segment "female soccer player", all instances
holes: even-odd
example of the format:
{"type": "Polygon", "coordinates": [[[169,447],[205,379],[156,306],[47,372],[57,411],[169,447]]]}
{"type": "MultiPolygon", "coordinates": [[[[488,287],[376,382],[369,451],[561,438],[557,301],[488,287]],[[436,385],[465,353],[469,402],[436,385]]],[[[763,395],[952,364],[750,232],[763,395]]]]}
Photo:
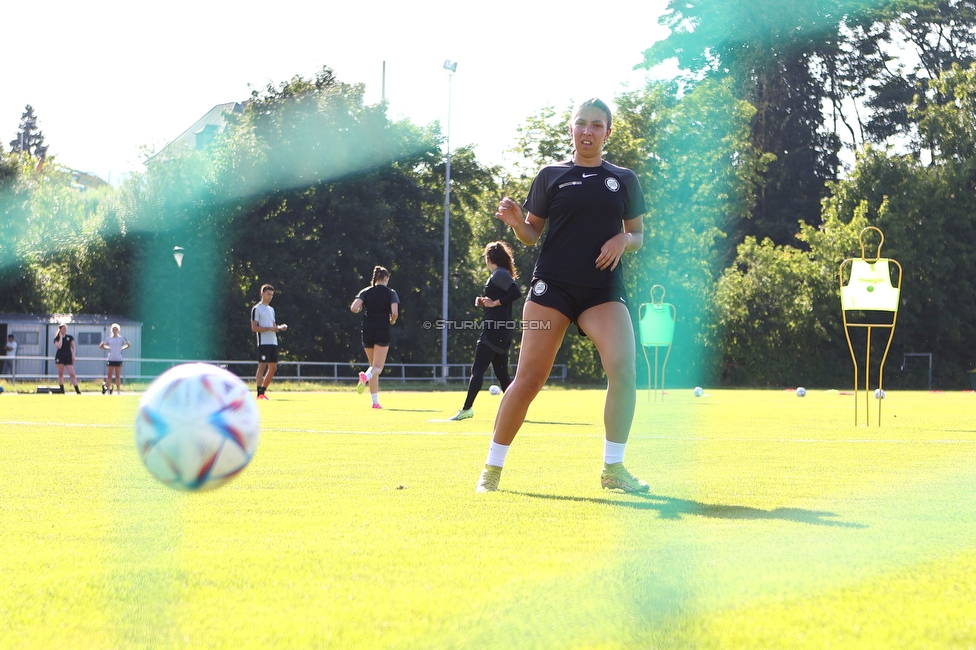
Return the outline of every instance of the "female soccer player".
{"type": "Polygon", "coordinates": [[[130,344],[126,338],[121,335],[121,328],[119,324],[113,323],[110,328],[111,332],[111,336],[99,344],[100,348],[108,351],[107,362],[107,373],[106,380],[102,387],[102,394],[108,393],[112,395],[113,389],[113,376],[114,374],[115,388],[121,394],[120,380],[121,368],[123,364],[123,357],[122,352],[130,347],[130,344]]]}
{"type": "Polygon", "coordinates": [[[604,488],[635,492],[646,492],[649,486],[629,473],[622,463],[636,404],[636,352],[635,337],[624,290],[621,261],[623,253],[637,251],[643,244],[642,214],[647,210],[637,176],[631,170],[603,161],[603,149],[612,129],[612,115],[605,102],[591,98],[578,106],[569,125],[575,149],[571,160],[544,167],[533,182],[523,209],[509,197],[502,198],[495,216],[511,227],[520,241],[533,246],[541,237],[548,221],[548,233],[538,258],[523,311],[523,336],[515,379],[503,397],[497,414],[487,461],[476,488],[480,492],[496,491],[509,448],[524,420],[529,406],[546,382],[567,329],[571,323],[592,340],[598,350],[608,382],[604,416],[606,435],[601,483],[604,488]]]}
{"type": "Polygon", "coordinates": [[[73,362],[76,355],[76,346],[74,337],[67,333],[67,325],[62,323],[59,326],[58,334],[54,337],[54,344],[56,349],[55,360],[58,373],[58,381],[60,388],[59,392],[64,395],[64,374],[66,368],[72,384],[77,394],[81,393],[73,365],[73,362]]]}
{"type": "Polygon", "coordinates": [[[512,303],[520,297],[521,293],[515,281],[517,277],[511,247],[504,241],[495,241],[486,246],[484,256],[490,275],[483,294],[475,299],[476,306],[483,307],[482,332],[477,345],[466,398],[462,408],[451,420],[461,420],[473,417],[473,404],[483,385],[484,374],[491,363],[503,392],[512,383],[508,371],[508,353],[515,324],[512,319],[512,303]]]}
{"type": "Polygon", "coordinates": [[[357,390],[361,395],[369,384],[373,409],[381,409],[378,396],[378,380],[388,355],[390,342],[390,326],[397,321],[399,300],[395,291],[388,287],[390,272],[382,266],[375,266],[373,271],[371,285],[359,292],[349,309],[355,314],[363,310],[364,318],[362,328],[362,343],[370,365],[366,372],[360,372],[357,390]]]}

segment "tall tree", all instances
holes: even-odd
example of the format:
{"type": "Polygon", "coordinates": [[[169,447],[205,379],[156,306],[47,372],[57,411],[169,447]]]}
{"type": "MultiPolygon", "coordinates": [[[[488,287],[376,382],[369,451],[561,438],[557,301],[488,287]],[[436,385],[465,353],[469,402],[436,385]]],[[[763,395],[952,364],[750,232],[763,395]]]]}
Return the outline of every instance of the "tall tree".
{"type": "Polygon", "coordinates": [[[790,0],[672,0],[661,22],[672,30],[670,35],[647,50],[643,65],[649,68],[672,58],[691,75],[688,80],[731,77],[736,97],[752,104],[756,110],[752,131],[752,144],[757,150],[776,156],[765,171],[765,181],[756,198],[750,221],[738,224],[735,241],[747,235],[769,236],[777,243],[792,242],[797,220],[812,224],[820,222],[820,203],[826,195],[825,184],[837,176],[839,140],[824,130],[823,103],[827,93],[813,63],[835,47],[842,18],[852,3],[841,0],[815,0],[800,3],[790,0]]]}
{"type": "Polygon", "coordinates": [[[852,39],[858,52],[863,55],[862,68],[871,75],[861,80],[861,86],[871,88],[865,104],[872,111],[865,124],[865,131],[869,142],[882,142],[894,136],[913,136],[915,127],[907,112],[918,94],[928,102],[943,103],[948,99],[933,91],[932,82],[955,65],[967,67],[976,60],[976,0],[886,0],[872,13],[873,27],[857,33],[858,39],[852,39]],[[892,52],[911,53],[896,57],[892,52]]]}
{"type": "Polygon", "coordinates": [[[37,118],[31,105],[27,105],[21,119],[18,132],[15,138],[9,143],[13,152],[26,153],[42,160],[46,157],[48,146],[44,145],[44,135],[37,127],[37,118]]]}

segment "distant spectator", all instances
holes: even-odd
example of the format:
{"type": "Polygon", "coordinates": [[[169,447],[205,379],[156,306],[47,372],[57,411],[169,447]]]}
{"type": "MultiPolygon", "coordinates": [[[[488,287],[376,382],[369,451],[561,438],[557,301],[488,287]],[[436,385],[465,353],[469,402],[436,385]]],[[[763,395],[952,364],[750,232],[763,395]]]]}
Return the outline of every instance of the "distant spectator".
{"type": "Polygon", "coordinates": [[[62,323],[59,327],[58,333],[54,339],[54,344],[57,350],[55,357],[56,366],[58,371],[58,381],[60,388],[60,393],[64,395],[64,377],[65,369],[68,370],[69,376],[77,394],[81,394],[73,365],[74,359],[76,355],[76,346],[74,337],[67,333],[67,325],[62,323]]]}
{"type": "Polygon", "coordinates": [[[13,334],[9,334],[6,346],[6,357],[3,364],[3,374],[10,375],[12,380],[15,378],[15,359],[18,345],[13,334]]]}
{"type": "Polygon", "coordinates": [[[120,324],[114,323],[111,326],[111,336],[103,342],[99,344],[100,348],[108,351],[107,364],[107,372],[106,381],[102,387],[102,394],[108,393],[113,394],[112,378],[114,374],[115,388],[121,394],[120,379],[121,369],[123,362],[122,352],[130,347],[130,343],[121,334],[120,324]]]}

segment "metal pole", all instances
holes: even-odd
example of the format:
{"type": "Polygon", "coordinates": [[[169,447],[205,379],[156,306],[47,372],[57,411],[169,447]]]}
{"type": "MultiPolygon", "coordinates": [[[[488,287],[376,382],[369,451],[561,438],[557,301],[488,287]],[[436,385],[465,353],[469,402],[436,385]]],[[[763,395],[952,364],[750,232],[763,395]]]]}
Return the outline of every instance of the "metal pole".
{"type": "Polygon", "coordinates": [[[181,334],[180,311],[180,303],[182,298],[181,283],[181,266],[178,269],[178,299],[176,313],[177,326],[176,349],[176,358],[180,359],[180,342],[181,334]]]}
{"type": "Polygon", "coordinates": [[[180,304],[182,300],[181,282],[182,268],[182,263],[185,252],[184,248],[176,245],[173,250],[174,259],[178,266],[178,299],[176,311],[177,330],[176,335],[176,358],[180,360],[181,323],[180,320],[180,304]]]}
{"type": "Polygon", "coordinates": [[[451,93],[451,78],[454,72],[445,62],[445,67],[448,71],[449,84],[448,89],[448,106],[446,136],[446,179],[444,229],[443,258],[442,309],[443,326],[442,331],[441,349],[442,381],[446,382],[449,370],[448,365],[448,332],[447,328],[448,316],[448,293],[450,230],[450,190],[451,186],[450,169],[451,156],[450,143],[450,115],[451,93]]]}

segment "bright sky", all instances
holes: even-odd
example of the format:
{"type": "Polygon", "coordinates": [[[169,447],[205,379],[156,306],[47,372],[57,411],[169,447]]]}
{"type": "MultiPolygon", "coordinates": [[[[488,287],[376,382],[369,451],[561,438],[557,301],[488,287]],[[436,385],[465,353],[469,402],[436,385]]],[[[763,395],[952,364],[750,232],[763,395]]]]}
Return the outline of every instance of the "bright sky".
{"type": "Polygon", "coordinates": [[[586,1],[497,0],[488,4],[436,0],[348,2],[176,0],[154,3],[113,0],[93,0],[81,3],[53,0],[45,3],[43,14],[11,1],[0,4],[0,24],[6,25],[4,64],[0,73],[0,143],[8,151],[26,104],[33,106],[50,152],[62,165],[96,174],[116,184],[126,172],[142,169],[144,147],[159,151],[217,104],[248,99],[251,85],[262,89],[300,75],[310,79],[322,66],[331,66],[340,82],[365,84],[367,104],[381,100],[385,60],[385,91],[391,119],[407,118],[416,124],[447,123],[449,83],[451,149],[473,143],[479,159],[488,164],[505,163],[505,150],[514,146],[517,126],[548,104],[560,110],[594,95],[610,101],[623,90],[641,88],[647,73],[631,69],[643,60],[643,51],[668,34],[657,22],[668,0],[608,4],[586,1]],[[447,58],[459,64],[451,81],[443,65],[447,58]]]}

